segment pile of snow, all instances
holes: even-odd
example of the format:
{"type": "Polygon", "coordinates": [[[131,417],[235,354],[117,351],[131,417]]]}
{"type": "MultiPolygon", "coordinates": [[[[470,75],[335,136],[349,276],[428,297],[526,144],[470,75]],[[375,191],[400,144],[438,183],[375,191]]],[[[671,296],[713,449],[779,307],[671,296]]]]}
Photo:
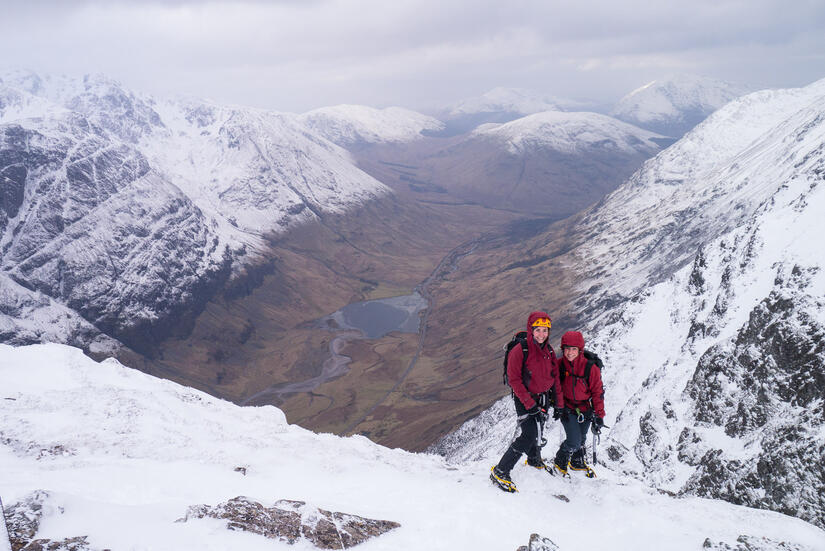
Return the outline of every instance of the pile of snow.
{"type": "Polygon", "coordinates": [[[778,514],[697,498],[673,499],[603,468],[598,479],[562,479],[519,466],[513,474],[522,491],[505,495],[486,480],[493,456],[448,466],[441,457],[384,448],[358,436],[346,438],[312,433],[287,423],[282,412],[274,407],[243,408],[188,388],[123,367],[115,361],[94,362],[75,349],[55,344],[13,348],[2,344],[0,354],[0,483],[6,508],[36,490],[46,490],[50,497],[37,537],[56,540],[87,535],[90,547],[118,549],[310,549],[302,542],[292,546],[248,533],[227,531],[223,522],[212,519],[176,523],[192,504],[218,504],[240,495],[271,505],[280,499],[302,500],[321,508],[399,522],[401,527],[361,545],[361,549],[516,549],[536,531],[565,550],[593,547],[617,550],[637,550],[640,541],[668,542],[668,549],[699,549],[706,540],[734,544],[740,535],[764,538],[812,551],[825,546],[825,533],[804,522],[778,514]]]}

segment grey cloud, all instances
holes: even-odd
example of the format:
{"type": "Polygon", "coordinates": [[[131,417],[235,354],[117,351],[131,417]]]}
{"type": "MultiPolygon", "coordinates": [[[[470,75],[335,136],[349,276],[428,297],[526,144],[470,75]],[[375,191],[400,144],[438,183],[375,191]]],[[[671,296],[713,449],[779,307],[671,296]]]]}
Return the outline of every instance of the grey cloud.
{"type": "Polygon", "coordinates": [[[797,85],[825,76],[825,12],[816,1],[800,0],[791,6],[778,0],[676,2],[529,0],[380,1],[300,0],[235,2],[137,1],[120,0],[113,2],[10,2],[3,18],[13,22],[0,37],[2,52],[16,52],[13,64],[47,72],[105,72],[131,86],[164,93],[179,91],[227,101],[295,111],[341,102],[422,107],[481,93],[495,86],[533,87],[544,93],[611,100],[663,73],[687,71],[729,80],[778,86],[797,85]]]}

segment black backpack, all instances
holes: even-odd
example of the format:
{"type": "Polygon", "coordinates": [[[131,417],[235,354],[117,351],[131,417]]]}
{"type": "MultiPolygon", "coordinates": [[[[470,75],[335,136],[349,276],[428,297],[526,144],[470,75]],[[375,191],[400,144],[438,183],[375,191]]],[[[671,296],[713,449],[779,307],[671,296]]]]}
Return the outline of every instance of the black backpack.
{"type": "Polygon", "coordinates": [[[507,375],[508,357],[511,350],[516,346],[520,345],[522,350],[523,359],[522,364],[522,379],[526,388],[530,381],[530,372],[526,367],[526,363],[528,355],[527,332],[525,331],[521,331],[516,333],[510,341],[504,346],[503,375],[503,383],[509,387],[509,384],[507,375]]]}

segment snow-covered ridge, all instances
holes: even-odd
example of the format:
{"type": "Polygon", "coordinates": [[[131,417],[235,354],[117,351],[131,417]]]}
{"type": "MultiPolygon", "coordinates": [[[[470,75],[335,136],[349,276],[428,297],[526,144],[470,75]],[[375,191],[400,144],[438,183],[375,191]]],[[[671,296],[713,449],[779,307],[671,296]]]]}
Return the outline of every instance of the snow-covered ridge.
{"type": "Polygon", "coordinates": [[[600,287],[586,296],[589,307],[616,295],[632,298],[652,283],[666,277],[691,260],[699,246],[748,221],[756,211],[778,188],[807,170],[820,158],[818,135],[822,125],[820,117],[825,101],[825,79],[803,88],[757,92],[732,102],[716,112],[682,139],[649,161],[624,184],[584,217],[584,227],[599,228],[589,232],[575,253],[577,258],[586,258],[593,274],[603,273],[587,280],[583,285],[600,287]],[[604,271],[608,262],[615,263],[612,269],[604,271]]]}
{"type": "Polygon", "coordinates": [[[317,134],[343,147],[361,144],[404,142],[422,139],[422,132],[436,132],[444,129],[444,124],[436,119],[401,107],[391,107],[380,109],[358,105],[337,105],[313,110],[298,116],[299,121],[317,134]]]}
{"type": "Polygon", "coordinates": [[[680,136],[711,113],[730,101],[751,91],[749,87],[694,75],[680,74],[653,81],[628,94],[617,103],[610,112],[612,116],[638,126],[667,135],[680,136]]]}
{"type": "MultiPolygon", "coordinates": [[[[823,400],[820,390],[825,379],[825,253],[808,238],[825,231],[821,214],[825,208],[825,156],[820,145],[825,139],[825,125],[810,126],[807,138],[820,144],[807,161],[799,157],[799,172],[781,182],[747,223],[703,246],[691,264],[643,294],[636,303],[626,306],[596,332],[595,341],[602,343],[610,360],[627,368],[607,379],[622,401],[617,408],[621,413],[609,439],[622,466],[667,489],[727,499],[755,506],[785,511],[825,527],[825,491],[823,400]]],[[[825,100],[816,106],[821,114],[825,100]]]]}
{"type": "Polygon", "coordinates": [[[557,111],[580,110],[583,105],[579,102],[546,95],[530,90],[517,88],[497,87],[479,96],[465,99],[459,102],[450,109],[448,115],[452,117],[456,117],[481,113],[504,112],[528,115],[546,111],[557,111]]]}
{"type": "Polygon", "coordinates": [[[571,112],[549,111],[523,117],[502,125],[484,125],[473,132],[473,136],[486,137],[506,142],[510,151],[516,154],[526,149],[546,147],[565,153],[582,153],[595,147],[631,153],[641,151],[652,153],[658,150],[659,146],[652,140],[663,137],[659,135],[633,126],[604,115],[585,112],[571,112]]]}
{"type": "Polygon", "coordinates": [[[604,469],[599,480],[563,480],[519,467],[514,473],[522,487],[519,494],[505,496],[488,482],[489,459],[449,466],[438,456],[386,449],[358,436],[346,438],[312,433],[287,423],[276,407],[243,408],[191,389],[128,369],[111,360],[95,363],[78,350],[56,344],[14,348],[0,344],[0,486],[6,508],[37,489],[49,492],[37,537],[56,540],[86,535],[91,548],[130,549],[312,549],[301,541],[293,547],[249,533],[226,530],[224,522],[203,519],[176,524],[192,504],[217,504],[240,495],[269,505],[280,499],[305,500],[314,506],[398,522],[402,526],[363,545],[363,549],[456,549],[517,548],[535,531],[551,538],[562,550],[578,549],[583,545],[615,550],[638,549],[638,541],[668,541],[669,550],[697,549],[706,541],[734,544],[740,534],[786,543],[802,551],[819,550],[825,542],[825,532],[794,518],[696,498],[674,500],[604,469]],[[569,514],[586,506],[589,515],[569,514]],[[558,519],[563,516],[565,529],[559,529],[558,519]]]}
{"type": "MultiPolygon", "coordinates": [[[[101,75],[74,79],[19,72],[0,76],[0,172],[3,200],[0,210],[0,266],[18,285],[43,294],[75,311],[100,330],[139,349],[155,336],[175,328],[232,275],[255,258],[266,247],[265,236],[282,232],[298,224],[352,208],[391,192],[387,187],[355,167],[348,152],[308,130],[292,115],[246,108],[221,106],[200,100],[158,99],[132,92],[101,75]]],[[[61,341],[82,344],[67,333],[61,341]]]]}

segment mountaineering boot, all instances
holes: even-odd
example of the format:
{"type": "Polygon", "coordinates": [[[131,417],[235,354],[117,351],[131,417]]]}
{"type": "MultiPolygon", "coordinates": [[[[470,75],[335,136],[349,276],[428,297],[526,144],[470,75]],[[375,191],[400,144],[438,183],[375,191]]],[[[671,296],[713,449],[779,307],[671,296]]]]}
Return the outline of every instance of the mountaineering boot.
{"type": "Polygon", "coordinates": [[[492,482],[504,491],[512,493],[518,491],[509,474],[502,471],[495,465],[491,470],[490,478],[492,482]]]}
{"type": "Polygon", "coordinates": [[[569,476],[568,471],[568,467],[570,455],[565,451],[561,447],[557,453],[554,460],[554,468],[563,476],[569,476]]]}
{"type": "Polygon", "coordinates": [[[569,469],[576,471],[583,471],[588,478],[595,478],[595,473],[591,467],[586,463],[585,456],[585,448],[582,447],[571,455],[569,465],[569,469]]]}
{"type": "Polygon", "coordinates": [[[526,465],[549,472],[550,474],[554,474],[552,466],[547,464],[541,457],[535,458],[531,458],[529,456],[525,462],[526,465]]]}

